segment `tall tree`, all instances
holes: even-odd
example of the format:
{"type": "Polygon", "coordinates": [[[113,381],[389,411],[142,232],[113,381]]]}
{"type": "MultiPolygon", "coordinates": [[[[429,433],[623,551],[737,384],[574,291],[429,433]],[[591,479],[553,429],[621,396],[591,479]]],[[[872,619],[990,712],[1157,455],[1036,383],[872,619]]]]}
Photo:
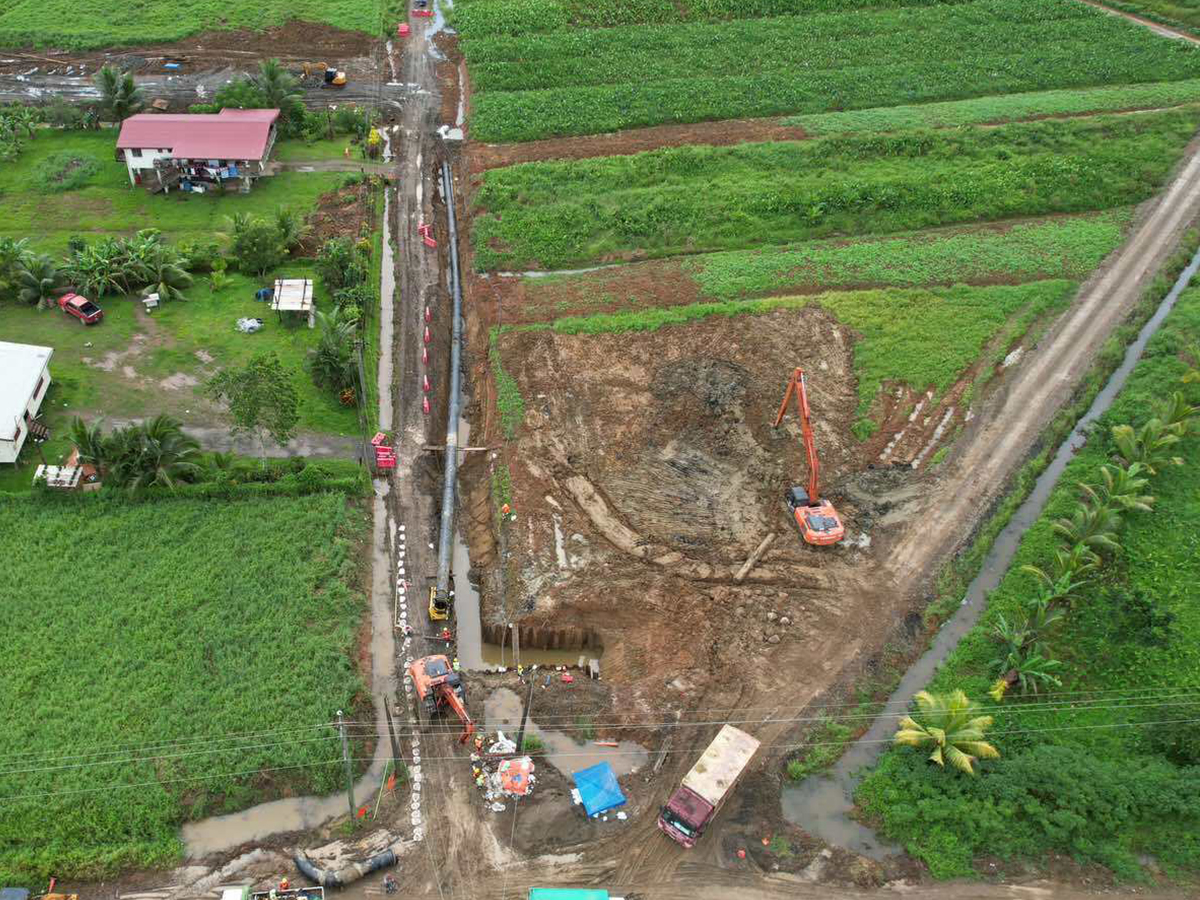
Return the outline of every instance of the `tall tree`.
{"type": "Polygon", "coordinates": [[[981,758],[988,759],[1000,757],[994,746],[984,740],[984,732],[994,723],[991,716],[972,716],[970,703],[964,691],[956,690],[946,695],[935,695],[922,690],[915,697],[923,723],[908,715],[902,719],[894,739],[895,743],[919,748],[933,746],[929,759],[943,767],[947,761],[956,768],[969,774],[975,774],[974,763],[981,758]]]}
{"type": "Polygon", "coordinates": [[[282,67],[278,59],[272,58],[260,61],[258,73],[250,77],[261,92],[268,108],[288,109],[300,100],[301,94],[298,79],[282,67]]]}
{"type": "Polygon", "coordinates": [[[269,437],[282,448],[293,437],[298,420],[298,397],[289,375],[275,353],[255,355],[244,367],[221,369],[207,384],[207,392],[214,400],[226,403],[234,434],[245,433],[256,435],[259,439],[264,469],[266,464],[265,438],[269,437]]]}
{"type": "Polygon", "coordinates": [[[28,238],[16,239],[5,237],[0,239],[0,299],[10,296],[15,296],[18,289],[18,273],[22,259],[28,252],[28,238]]]}
{"type": "Polygon", "coordinates": [[[136,84],[132,74],[120,70],[112,66],[102,66],[95,76],[95,83],[101,93],[101,108],[117,123],[140,111],[144,105],[144,96],[141,90],[136,84]]]}

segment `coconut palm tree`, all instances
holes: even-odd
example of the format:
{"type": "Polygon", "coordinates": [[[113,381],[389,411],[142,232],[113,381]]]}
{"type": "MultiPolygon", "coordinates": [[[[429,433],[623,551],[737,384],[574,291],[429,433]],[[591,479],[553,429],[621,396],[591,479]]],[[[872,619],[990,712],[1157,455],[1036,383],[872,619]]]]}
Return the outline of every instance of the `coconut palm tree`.
{"type": "Polygon", "coordinates": [[[182,292],[193,284],[193,278],[182,266],[178,254],[164,246],[160,246],[159,251],[144,264],[144,275],[150,283],[145,289],[146,294],[157,292],[161,301],[185,299],[182,292]]]}
{"type": "Polygon", "coordinates": [[[1114,551],[1119,550],[1120,546],[1116,539],[1116,532],[1120,525],[1120,517],[1117,511],[1101,503],[1080,502],[1070,518],[1060,518],[1052,526],[1054,531],[1066,540],[1068,546],[1082,546],[1093,551],[1108,550],[1114,551]]]}
{"type": "Polygon", "coordinates": [[[50,308],[62,282],[60,273],[54,261],[50,256],[43,254],[25,253],[18,263],[16,271],[16,281],[18,289],[18,297],[21,301],[31,305],[37,304],[39,308],[50,308]]]}
{"type": "Polygon", "coordinates": [[[937,695],[922,691],[914,695],[923,723],[908,715],[902,719],[893,740],[897,744],[920,748],[930,746],[934,747],[928,759],[944,767],[947,761],[954,767],[968,774],[975,774],[974,762],[978,759],[992,759],[1000,757],[999,751],[984,739],[985,730],[993,724],[992,716],[971,716],[972,708],[966,694],[959,689],[948,694],[937,695]]]}
{"type": "Polygon", "coordinates": [[[298,80],[281,65],[278,59],[273,58],[260,61],[258,73],[250,77],[261,92],[269,108],[284,110],[294,105],[301,97],[298,80]]]}
{"type": "Polygon", "coordinates": [[[18,267],[22,259],[28,252],[28,246],[29,242],[27,238],[15,239],[5,237],[0,239],[0,298],[16,292],[18,267]]]}
{"type": "Polygon", "coordinates": [[[1188,370],[1181,378],[1182,383],[1195,383],[1200,382],[1200,341],[1193,341],[1188,348],[1187,353],[1191,360],[1188,364],[1188,370]]]}
{"type": "Polygon", "coordinates": [[[71,422],[71,438],[77,450],[80,464],[91,464],[100,470],[107,462],[106,443],[100,421],[90,426],[77,415],[71,422]]]}
{"type": "Polygon", "coordinates": [[[144,97],[130,73],[122,71],[112,66],[104,66],[97,72],[94,80],[101,93],[101,106],[115,122],[121,122],[128,117],[140,111],[144,105],[144,97]]]}
{"type": "Polygon", "coordinates": [[[1200,411],[1200,407],[1191,405],[1181,392],[1176,391],[1171,395],[1170,399],[1161,404],[1160,409],[1161,413],[1160,417],[1168,429],[1175,429],[1184,434],[1190,425],[1190,420],[1200,411]]]}
{"type": "Polygon", "coordinates": [[[295,210],[283,207],[278,207],[275,214],[275,222],[279,235],[280,241],[286,250],[290,253],[298,247],[311,230],[300,215],[295,210]]]}
{"type": "Polygon", "coordinates": [[[1142,464],[1150,474],[1156,475],[1159,467],[1166,465],[1182,465],[1182,458],[1169,455],[1167,449],[1180,441],[1180,426],[1169,427],[1159,418],[1152,418],[1137,430],[1129,425],[1114,426],[1111,431],[1118,453],[1128,466],[1136,462],[1142,464]]]}
{"type": "Polygon", "coordinates": [[[1153,496],[1141,493],[1142,489],[1148,484],[1148,480],[1140,475],[1145,469],[1139,462],[1126,467],[1106,464],[1101,467],[1102,484],[1095,487],[1081,483],[1079,486],[1093,504],[1104,505],[1123,511],[1151,511],[1155,500],[1153,496]]]}
{"type": "Polygon", "coordinates": [[[151,486],[163,486],[172,489],[180,482],[200,473],[202,460],[198,443],[184,434],[178,421],[162,413],[143,425],[134,425],[114,432],[111,439],[113,453],[117,455],[113,468],[114,480],[132,493],[151,486]]]}

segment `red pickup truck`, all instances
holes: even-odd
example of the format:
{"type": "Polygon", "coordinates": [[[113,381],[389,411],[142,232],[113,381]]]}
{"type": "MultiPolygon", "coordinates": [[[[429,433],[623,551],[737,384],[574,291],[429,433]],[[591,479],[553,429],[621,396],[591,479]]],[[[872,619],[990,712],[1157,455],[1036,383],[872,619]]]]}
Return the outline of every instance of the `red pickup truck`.
{"type": "Polygon", "coordinates": [[[63,311],[79,320],[85,325],[92,325],[100,322],[103,317],[103,310],[87,298],[74,293],[67,293],[58,299],[58,304],[63,311]]]}

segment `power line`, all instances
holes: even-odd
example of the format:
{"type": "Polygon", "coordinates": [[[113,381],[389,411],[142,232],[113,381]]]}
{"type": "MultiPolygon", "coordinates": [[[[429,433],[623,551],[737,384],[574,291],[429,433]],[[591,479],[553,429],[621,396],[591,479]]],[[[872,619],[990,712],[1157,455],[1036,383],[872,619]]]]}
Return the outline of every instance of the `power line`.
{"type": "MultiPolygon", "coordinates": [[[[268,772],[310,768],[323,765],[335,765],[343,761],[339,759],[276,767],[137,783],[118,783],[93,788],[40,792],[18,795],[0,796],[0,802],[60,797],[103,792],[138,787],[149,787],[252,775],[268,772]]],[[[1150,727],[1162,725],[1200,723],[1199,717],[1156,721],[1059,726],[991,732],[987,738],[1006,735],[1069,731],[1150,727]]],[[[797,744],[776,744],[759,747],[759,753],[777,753],[820,746],[848,746],[855,743],[892,744],[893,738],[861,739],[855,741],[821,741],[797,744]]],[[[422,761],[451,761],[470,762],[470,756],[453,755],[438,757],[422,757],[422,761]]],[[[594,757],[594,752],[551,754],[554,758],[594,757]]],[[[648,751],[625,751],[615,750],[605,755],[618,757],[644,754],[648,751]]],[[[668,755],[691,754],[695,752],[692,748],[663,751],[668,755]]],[[[355,757],[352,761],[366,762],[373,761],[374,757],[355,757]]]]}

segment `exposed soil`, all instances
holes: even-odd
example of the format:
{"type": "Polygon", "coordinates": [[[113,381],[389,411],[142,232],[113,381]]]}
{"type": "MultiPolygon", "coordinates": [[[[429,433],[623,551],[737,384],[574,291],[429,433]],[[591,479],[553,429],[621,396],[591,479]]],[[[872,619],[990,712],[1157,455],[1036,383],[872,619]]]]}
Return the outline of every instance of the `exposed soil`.
{"type": "Polygon", "coordinates": [[[358,184],[346,186],[325,194],[319,198],[317,208],[307,219],[310,230],[300,245],[299,255],[315,257],[324,243],[333,238],[344,237],[354,241],[362,235],[364,225],[369,225],[368,218],[369,203],[373,190],[366,180],[358,184]]]}
{"type": "Polygon", "coordinates": [[[605,134],[548,139],[514,144],[488,144],[474,141],[467,143],[466,152],[470,172],[475,173],[498,167],[533,161],[555,159],[580,159],[602,156],[625,155],[667,147],[695,144],[723,146],[751,142],[799,140],[809,137],[802,128],[782,125],[782,117],[739,119],[676,125],[663,125],[605,134]]]}
{"type": "Polygon", "coordinates": [[[207,31],[174,43],[127,46],[94,51],[69,51],[32,49],[0,50],[0,74],[27,73],[34,68],[42,74],[79,75],[91,73],[106,64],[114,65],[139,75],[162,71],[165,62],[179,65],[170,71],[182,74],[217,70],[231,66],[251,68],[262,58],[273,57],[295,69],[302,61],[321,61],[344,68],[347,60],[370,56],[379,40],[364,33],[344,30],[320,23],[295,21],[261,31],[241,30],[221,30],[207,31]]]}

